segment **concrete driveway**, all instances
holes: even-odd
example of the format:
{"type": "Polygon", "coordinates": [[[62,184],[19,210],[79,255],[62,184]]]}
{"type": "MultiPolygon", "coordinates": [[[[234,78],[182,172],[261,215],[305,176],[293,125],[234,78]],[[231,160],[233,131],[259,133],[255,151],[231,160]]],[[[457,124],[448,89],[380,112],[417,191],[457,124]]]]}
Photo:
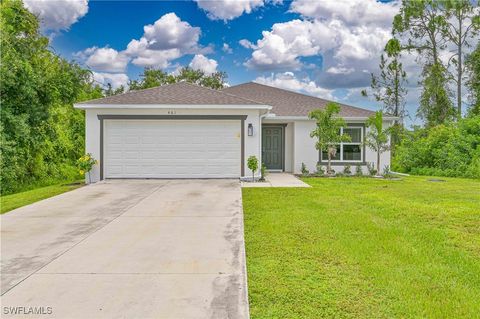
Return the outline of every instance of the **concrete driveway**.
{"type": "Polygon", "coordinates": [[[12,211],[1,217],[1,260],[2,318],[169,318],[248,318],[243,231],[243,216],[239,181],[230,180],[114,180],[91,185],[12,211]],[[14,312],[33,312],[38,314],[10,315],[14,312]]]}

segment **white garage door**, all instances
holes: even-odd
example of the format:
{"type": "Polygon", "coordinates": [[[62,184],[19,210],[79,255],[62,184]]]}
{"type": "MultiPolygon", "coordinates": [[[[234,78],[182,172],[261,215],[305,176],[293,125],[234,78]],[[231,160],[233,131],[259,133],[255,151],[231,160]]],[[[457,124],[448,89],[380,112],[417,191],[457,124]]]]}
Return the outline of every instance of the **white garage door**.
{"type": "Polygon", "coordinates": [[[240,120],[104,120],[104,169],[106,178],[212,178],[239,177],[241,172],[241,129],[240,120]]]}

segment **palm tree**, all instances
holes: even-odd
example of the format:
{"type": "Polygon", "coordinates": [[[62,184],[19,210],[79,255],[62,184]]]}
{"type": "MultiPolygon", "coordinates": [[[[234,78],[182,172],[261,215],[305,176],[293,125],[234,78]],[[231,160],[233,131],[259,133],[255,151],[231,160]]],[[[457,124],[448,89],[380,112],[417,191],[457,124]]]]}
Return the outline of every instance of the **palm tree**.
{"type": "Polygon", "coordinates": [[[329,102],[326,106],[325,110],[319,109],[314,110],[309,113],[309,119],[315,119],[317,125],[314,131],[311,132],[310,137],[317,137],[316,148],[320,151],[326,151],[328,156],[327,174],[332,176],[331,162],[331,158],[335,156],[337,149],[337,145],[342,142],[350,141],[350,136],[340,134],[340,128],[346,126],[345,120],[337,116],[340,111],[340,107],[337,103],[329,102]]]}

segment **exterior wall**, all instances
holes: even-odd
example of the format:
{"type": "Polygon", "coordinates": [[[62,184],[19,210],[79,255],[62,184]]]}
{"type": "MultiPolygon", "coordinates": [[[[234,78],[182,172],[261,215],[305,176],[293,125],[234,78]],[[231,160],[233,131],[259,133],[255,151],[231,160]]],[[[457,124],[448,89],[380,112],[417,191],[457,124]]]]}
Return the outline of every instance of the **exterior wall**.
{"type": "MultiPolygon", "coordinates": [[[[319,160],[319,153],[315,147],[315,140],[310,137],[310,133],[315,127],[315,121],[302,120],[293,122],[291,126],[293,129],[293,137],[291,141],[286,137],[286,150],[293,150],[292,159],[293,157],[293,173],[300,174],[302,162],[306,164],[307,168],[310,172],[315,172],[317,163],[319,160]]],[[[371,162],[376,166],[376,152],[365,146],[364,162],[360,163],[364,174],[368,174],[366,163],[371,162]]],[[[383,172],[384,168],[386,165],[390,166],[390,151],[387,151],[381,154],[381,171],[383,172]]],[[[343,172],[345,164],[339,163],[332,163],[332,168],[337,172],[343,172]]],[[[384,127],[389,127],[392,123],[389,121],[384,121],[384,127]]],[[[350,164],[353,173],[357,164],[350,164]]],[[[364,121],[358,121],[354,122],[350,121],[347,123],[359,123],[364,124],[364,121]]],[[[369,131],[367,127],[365,133],[369,131]]]]}
{"type": "MultiPolygon", "coordinates": [[[[100,121],[96,115],[171,115],[173,111],[175,115],[247,115],[244,127],[244,136],[245,142],[244,158],[245,176],[250,176],[247,166],[247,160],[249,156],[254,155],[261,161],[261,136],[260,115],[258,110],[252,110],[230,109],[226,110],[210,109],[175,109],[173,106],[172,109],[86,109],[86,152],[91,153],[94,158],[100,160],[100,121]],[[253,136],[248,136],[248,124],[253,124],[254,132],[253,136]]],[[[100,165],[95,165],[91,173],[92,182],[100,181],[100,165]]]]}
{"type": "Polygon", "coordinates": [[[318,159],[318,152],[315,147],[315,140],[309,136],[311,132],[315,127],[315,121],[303,120],[294,122],[293,139],[293,173],[297,174],[301,174],[301,168],[303,162],[307,168],[310,172],[315,172],[318,159]]]}
{"type": "Polygon", "coordinates": [[[288,123],[286,127],[285,128],[285,172],[293,172],[293,153],[294,155],[293,149],[294,127],[294,123],[292,122],[293,123],[288,123]]]}

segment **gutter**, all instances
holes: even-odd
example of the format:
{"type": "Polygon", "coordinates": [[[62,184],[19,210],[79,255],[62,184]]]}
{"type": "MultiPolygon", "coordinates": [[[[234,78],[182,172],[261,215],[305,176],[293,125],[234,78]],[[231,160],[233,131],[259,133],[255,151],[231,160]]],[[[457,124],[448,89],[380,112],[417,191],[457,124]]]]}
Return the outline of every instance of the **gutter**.
{"type": "Polygon", "coordinates": [[[173,104],[74,104],[74,108],[81,109],[250,109],[257,110],[257,109],[269,111],[272,107],[268,105],[202,105],[180,104],[177,105],[173,104]]]}
{"type": "MultiPolygon", "coordinates": [[[[267,119],[272,120],[283,120],[283,121],[287,120],[294,121],[303,120],[307,120],[314,121],[307,116],[277,116],[273,114],[268,114],[271,115],[267,117],[267,119]]],[[[368,117],[342,117],[344,120],[349,121],[364,121],[368,119],[368,117]]],[[[396,117],[386,116],[382,118],[385,120],[388,121],[398,120],[400,118],[396,117]]]]}

